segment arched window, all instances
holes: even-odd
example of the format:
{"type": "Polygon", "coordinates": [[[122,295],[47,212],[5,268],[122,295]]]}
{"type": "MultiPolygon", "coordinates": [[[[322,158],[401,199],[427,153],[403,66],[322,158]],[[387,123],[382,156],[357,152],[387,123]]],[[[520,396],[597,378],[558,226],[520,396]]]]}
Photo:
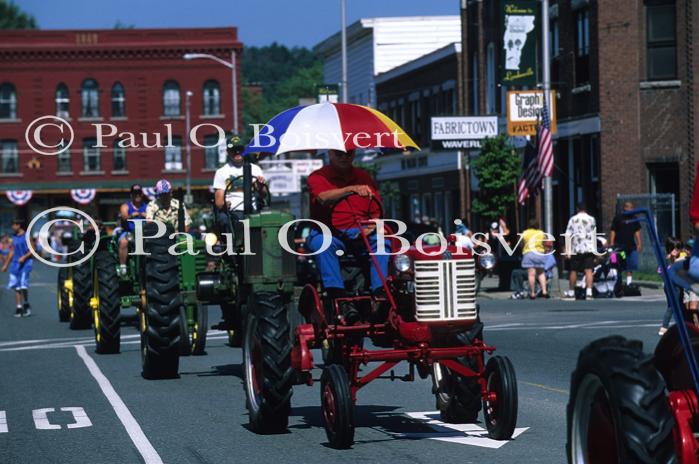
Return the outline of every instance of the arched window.
{"type": "Polygon", "coordinates": [[[99,89],[97,81],[93,79],[87,79],[82,83],[81,90],[81,108],[82,106],[81,115],[83,117],[99,117],[99,89]]]}
{"type": "Polygon", "coordinates": [[[17,100],[15,86],[9,83],[3,83],[0,87],[0,119],[17,119],[17,100]]]}
{"type": "Polygon", "coordinates": [[[112,111],[112,117],[125,117],[125,94],[123,85],[119,82],[116,82],[112,87],[111,95],[112,111]]]}
{"type": "Polygon", "coordinates": [[[63,118],[69,118],[69,92],[67,87],[64,83],[60,83],[56,88],[55,100],[56,106],[56,116],[63,118]]]}
{"type": "Polygon", "coordinates": [[[220,109],[220,86],[218,82],[214,80],[208,80],[203,87],[203,115],[217,115],[221,114],[220,109]]]}
{"type": "Polygon", "coordinates": [[[113,144],[113,163],[112,170],[118,172],[122,172],[127,171],[126,156],[126,149],[123,145],[120,140],[115,140],[113,144]]]}
{"type": "Polygon", "coordinates": [[[164,83],[163,92],[163,112],[164,116],[177,116],[181,115],[181,111],[180,88],[177,82],[173,81],[168,81],[164,83]]]}

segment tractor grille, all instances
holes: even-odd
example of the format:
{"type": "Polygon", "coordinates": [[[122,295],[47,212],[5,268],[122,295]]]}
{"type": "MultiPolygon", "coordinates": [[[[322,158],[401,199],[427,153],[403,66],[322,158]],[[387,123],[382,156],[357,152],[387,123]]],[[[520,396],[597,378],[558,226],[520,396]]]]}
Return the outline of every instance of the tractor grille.
{"type": "Polygon", "coordinates": [[[424,322],[452,321],[463,320],[475,320],[477,316],[475,300],[475,264],[473,259],[415,261],[415,285],[416,317],[417,321],[424,322]]]}

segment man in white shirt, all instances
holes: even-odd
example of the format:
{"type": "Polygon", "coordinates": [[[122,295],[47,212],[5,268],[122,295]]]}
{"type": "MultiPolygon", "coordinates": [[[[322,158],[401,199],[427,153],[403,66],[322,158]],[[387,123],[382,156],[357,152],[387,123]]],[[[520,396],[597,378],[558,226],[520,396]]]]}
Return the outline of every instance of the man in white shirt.
{"type": "Polygon", "coordinates": [[[575,288],[577,281],[577,272],[584,271],[585,275],[586,292],[585,299],[592,299],[593,271],[597,242],[596,231],[596,222],[595,218],[588,214],[584,204],[577,205],[577,213],[569,219],[566,230],[566,234],[571,236],[571,250],[570,263],[571,267],[569,277],[569,290],[565,292],[564,299],[575,299],[575,288]]]}
{"type": "MultiPolygon", "coordinates": [[[[235,216],[241,219],[244,208],[243,181],[243,160],[242,153],[245,147],[242,145],[240,137],[236,136],[232,136],[227,141],[227,162],[216,171],[213,182],[215,207],[218,209],[218,214],[217,221],[222,231],[228,231],[228,212],[233,212],[235,216]],[[233,182],[233,186],[226,192],[229,182],[233,182]]],[[[264,185],[264,179],[261,168],[256,164],[251,163],[251,170],[254,183],[255,179],[260,185],[264,185]]],[[[255,202],[253,198],[253,207],[255,202]]]]}

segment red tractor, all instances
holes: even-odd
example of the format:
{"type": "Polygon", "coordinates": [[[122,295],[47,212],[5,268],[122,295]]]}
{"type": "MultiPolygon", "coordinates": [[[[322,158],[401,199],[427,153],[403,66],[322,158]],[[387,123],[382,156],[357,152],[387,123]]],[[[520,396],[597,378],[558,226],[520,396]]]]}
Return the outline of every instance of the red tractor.
{"type": "Polygon", "coordinates": [[[652,355],[644,353],[641,341],[612,336],[593,341],[580,352],[577,366],[571,377],[570,399],[567,410],[567,462],[575,464],[669,463],[694,464],[699,462],[699,401],[699,368],[695,353],[699,345],[699,328],[695,313],[691,314],[680,306],[674,274],[682,271],[682,262],[668,270],[652,216],[647,209],[627,211],[623,214],[646,223],[663,282],[668,304],[673,313],[675,324],[664,334],[652,355]]]}
{"type": "MultiPolygon", "coordinates": [[[[458,249],[451,239],[447,246],[411,246],[406,253],[392,256],[389,275],[381,275],[375,255],[363,260],[358,256],[348,254],[339,258],[350,297],[331,300],[321,288],[309,284],[303,287],[298,303],[298,312],[303,320],[291,333],[289,321],[296,318],[286,313],[289,302],[272,295],[250,310],[243,348],[245,384],[251,429],[258,433],[279,433],[287,429],[293,385],[314,384],[312,372],[315,365],[312,349],[321,348],[324,360],[320,382],[322,416],[329,443],[333,448],[349,448],[354,442],[354,407],[359,390],[378,378],[414,381],[416,372],[422,379],[432,376],[437,405],[444,421],[455,423],[475,422],[482,407],[489,436],[497,441],[511,438],[516,424],[518,401],[515,371],[507,356],[490,356],[496,349],[483,341],[478,305],[475,300],[476,284],[474,259],[470,252],[458,249]],[[372,296],[366,285],[369,266],[374,266],[382,280],[385,297],[372,296]],[[349,301],[362,315],[360,321],[351,325],[345,323],[340,310],[343,301],[349,301]],[[408,362],[408,373],[401,377],[385,375],[403,361],[408,362]],[[375,362],[367,372],[360,372],[360,367],[375,362]]],[[[374,198],[372,207],[366,213],[353,213],[356,226],[362,231],[377,225],[372,220],[382,217],[382,205],[374,198]]],[[[366,250],[371,250],[367,235],[363,231],[358,238],[366,250]]]]}

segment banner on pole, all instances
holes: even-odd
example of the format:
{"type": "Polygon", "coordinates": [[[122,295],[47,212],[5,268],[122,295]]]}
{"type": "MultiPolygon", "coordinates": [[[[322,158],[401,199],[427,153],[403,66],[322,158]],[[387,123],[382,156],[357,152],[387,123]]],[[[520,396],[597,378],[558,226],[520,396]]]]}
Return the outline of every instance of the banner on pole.
{"type": "Polygon", "coordinates": [[[533,87],[536,83],[536,20],[537,2],[533,0],[503,0],[501,12],[501,22],[503,34],[501,50],[501,61],[502,65],[501,74],[502,78],[501,82],[504,87],[519,86],[528,86],[533,87]]]}
{"type": "MultiPolygon", "coordinates": [[[[541,114],[544,103],[544,90],[527,90],[525,91],[507,91],[507,131],[509,136],[517,136],[536,135],[537,122],[541,119],[541,114]]],[[[550,97],[546,99],[551,125],[551,132],[553,135],[556,131],[556,113],[555,98],[556,94],[555,90],[551,90],[550,97]]]]}

